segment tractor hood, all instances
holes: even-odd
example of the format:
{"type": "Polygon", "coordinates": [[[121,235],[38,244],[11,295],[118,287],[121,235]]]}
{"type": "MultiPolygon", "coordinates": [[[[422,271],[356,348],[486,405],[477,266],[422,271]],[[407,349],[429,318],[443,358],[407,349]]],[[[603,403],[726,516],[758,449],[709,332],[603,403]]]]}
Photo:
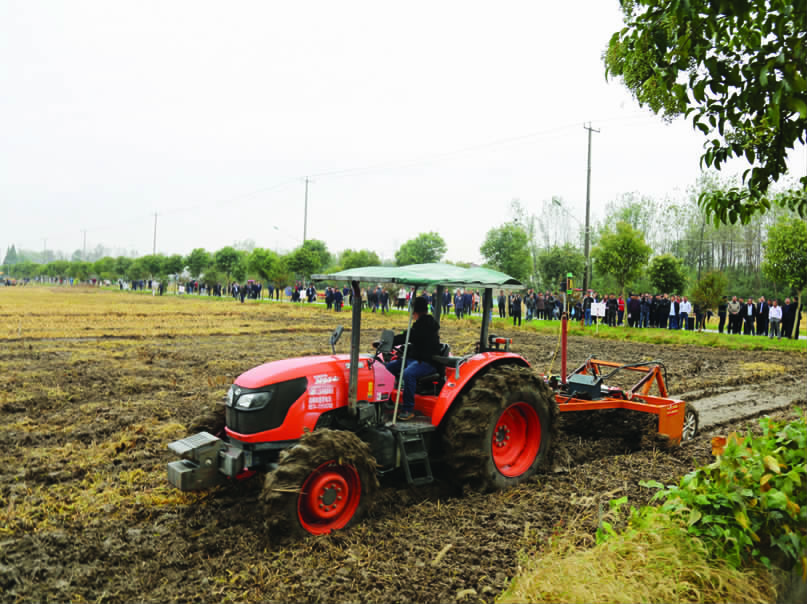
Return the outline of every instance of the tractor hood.
{"type": "Polygon", "coordinates": [[[324,374],[331,378],[344,379],[349,369],[349,355],[341,354],[304,357],[274,361],[260,365],[240,375],[235,381],[235,385],[244,388],[255,389],[301,377],[311,378],[311,384],[315,382],[314,378],[324,374]]]}

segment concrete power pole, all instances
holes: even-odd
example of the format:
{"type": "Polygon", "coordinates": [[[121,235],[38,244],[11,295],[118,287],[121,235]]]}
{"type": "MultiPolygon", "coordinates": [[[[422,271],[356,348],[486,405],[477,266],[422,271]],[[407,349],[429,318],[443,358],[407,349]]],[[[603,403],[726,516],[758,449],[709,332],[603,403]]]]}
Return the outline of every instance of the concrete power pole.
{"type": "Polygon", "coordinates": [[[153,255],[156,255],[156,247],[157,225],[157,214],[155,211],[154,216],[154,222],[153,243],[153,255]]]}
{"type": "Polygon", "coordinates": [[[592,128],[590,123],[583,128],[588,130],[588,149],[587,172],[586,206],[585,221],[585,235],[584,244],[585,266],[583,280],[583,296],[585,297],[589,288],[590,268],[590,199],[591,156],[591,139],[592,132],[601,132],[592,128]]]}
{"type": "Polygon", "coordinates": [[[83,259],[85,262],[87,258],[86,253],[86,235],[87,231],[86,230],[82,230],[83,234],[83,259]]]}
{"type": "Polygon", "coordinates": [[[309,179],[307,176],[305,179],[305,194],[304,217],[304,225],[303,240],[303,244],[307,241],[307,217],[308,195],[308,191],[309,179]]]}

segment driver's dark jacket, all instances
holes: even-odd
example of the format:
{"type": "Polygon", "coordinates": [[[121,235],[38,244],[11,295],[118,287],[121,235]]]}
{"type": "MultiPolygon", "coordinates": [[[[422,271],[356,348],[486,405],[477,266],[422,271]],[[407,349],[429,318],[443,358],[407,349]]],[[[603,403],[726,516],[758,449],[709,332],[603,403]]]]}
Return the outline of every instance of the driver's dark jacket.
{"type": "MultiPolygon", "coordinates": [[[[439,355],[440,351],[439,330],[439,325],[431,314],[424,314],[415,321],[411,328],[409,339],[410,346],[406,357],[419,361],[431,363],[433,355],[439,355]]],[[[406,331],[394,337],[393,345],[403,345],[406,340],[406,331]]]]}

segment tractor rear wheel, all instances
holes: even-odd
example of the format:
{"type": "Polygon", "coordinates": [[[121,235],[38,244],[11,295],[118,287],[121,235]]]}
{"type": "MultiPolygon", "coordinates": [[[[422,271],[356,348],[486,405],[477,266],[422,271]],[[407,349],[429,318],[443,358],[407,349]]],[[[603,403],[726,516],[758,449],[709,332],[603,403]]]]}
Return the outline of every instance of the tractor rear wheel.
{"type": "Polygon", "coordinates": [[[691,440],[697,435],[699,424],[699,415],[696,409],[691,404],[687,403],[685,406],[684,422],[682,430],[682,434],[681,441],[683,442],[691,440]]]}
{"type": "Polygon", "coordinates": [[[501,489],[518,484],[533,476],[540,467],[548,467],[551,447],[555,434],[558,410],[552,391],[533,371],[525,367],[507,365],[492,368],[475,379],[475,383],[455,403],[446,421],[443,437],[445,457],[453,478],[461,484],[480,490],[501,489]]]}
{"type": "Polygon", "coordinates": [[[377,464],[368,444],[359,439],[354,433],[340,430],[320,429],[304,435],[297,444],[281,453],[277,468],[267,475],[261,497],[266,505],[270,530],[274,533],[292,537],[326,534],[352,525],[361,518],[378,486],[376,471],[377,464]]]}

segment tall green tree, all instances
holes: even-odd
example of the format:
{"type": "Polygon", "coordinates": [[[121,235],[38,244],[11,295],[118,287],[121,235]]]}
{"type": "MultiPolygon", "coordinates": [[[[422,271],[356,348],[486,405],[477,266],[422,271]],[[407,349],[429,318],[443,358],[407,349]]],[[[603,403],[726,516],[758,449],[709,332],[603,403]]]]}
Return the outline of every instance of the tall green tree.
{"type": "Polygon", "coordinates": [[[342,270],[367,266],[381,266],[381,261],[377,253],[369,250],[361,250],[355,251],[351,249],[347,249],[342,252],[339,263],[342,270]]]}
{"type": "Polygon", "coordinates": [[[308,239],[303,243],[302,248],[303,249],[314,254],[317,259],[314,268],[312,272],[320,271],[325,269],[332,263],[332,256],[328,250],[326,245],[323,241],[314,239],[308,239]]]}
{"type": "Polygon", "coordinates": [[[285,257],[285,264],[289,271],[304,279],[308,279],[313,274],[317,271],[320,266],[321,260],[319,256],[313,251],[304,247],[299,247],[285,257]]]}
{"type": "Polygon", "coordinates": [[[648,268],[648,276],[655,292],[660,293],[676,294],[679,295],[683,293],[686,285],[686,272],[680,259],[670,254],[664,254],[653,257],[648,268]]]}
{"type": "Polygon", "coordinates": [[[531,272],[531,259],[528,244],[528,237],[524,230],[519,225],[512,223],[505,223],[504,225],[492,229],[487,232],[485,240],[480,248],[480,252],[486,260],[487,265],[524,282],[531,272]]]}
{"type": "Polygon", "coordinates": [[[154,254],[152,255],[147,255],[140,258],[141,263],[151,277],[156,279],[163,275],[163,256],[160,254],[154,254]]]}
{"type": "Polygon", "coordinates": [[[396,266],[402,266],[413,264],[432,263],[439,262],[443,257],[447,250],[446,244],[442,237],[436,232],[430,232],[426,233],[422,233],[413,239],[407,241],[396,251],[395,256],[396,266]]]}
{"type": "Polygon", "coordinates": [[[133,261],[132,259],[124,256],[120,256],[115,259],[114,267],[113,271],[117,278],[127,278],[129,269],[133,261]]]}
{"type": "Polygon", "coordinates": [[[162,258],[162,274],[169,275],[178,275],[184,271],[186,265],[185,258],[181,255],[176,254],[162,258]]]}
{"type": "Polygon", "coordinates": [[[108,255],[97,260],[93,263],[91,272],[96,275],[101,280],[107,279],[112,280],[118,275],[115,271],[116,260],[108,255]]]}
{"type": "Polygon", "coordinates": [[[646,244],[640,232],[634,229],[628,224],[624,222],[618,222],[614,231],[607,230],[601,235],[598,244],[591,250],[591,255],[595,262],[596,269],[613,277],[619,285],[621,294],[625,296],[625,285],[641,275],[652,251],[650,247],[646,244]]]}
{"type": "MultiPolygon", "coordinates": [[[[766,195],[769,186],[787,172],[786,156],[798,141],[804,143],[807,127],[807,2],[787,0],[625,0],[621,2],[625,27],[613,35],[604,56],[606,74],[620,77],[641,105],[646,105],[668,121],[684,113],[707,138],[701,163],[718,169],[730,159],[743,157],[752,165],[744,176],[746,188],[706,193],[700,199],[701,205],[720,222],[747,222],[754,213],[768,211],[771,201],[766,195]]],[[[807,179],[801,178],[801,194],[778,199],[803,217],[807,217],[807,179]]]]}
{"type": "MultiPolygon", "coordinates": [[[[797,310],[802,308],[804,290],[807,284],[807,224],[803,220],[793,219],[784,219],[768,229],[765,245],[765,259],[762,264],[762,269],[773,281],[789,286],[797,295],[797,310]]],[[[798,322],[795,327],[795,338],[798,339],[798,322]]]]}
{"type": "Polygon", "coordinates": [[[271,250],[255,247],[249,255],[247,263],[248,269],[259,276],[261,280],[267,283],[271,282],[273,278],[273,274],[275,266],[280,260],[278,254],[271,250]]]}
{"type": "Polygon", "coordinates": [[[10,266],[17,263],[19,260],[15,246],[12,244],[7,250],[5,257],[3,261],[3,265],[10,266]]]}
{"type": "Polygon", "coordinates": [[[692,301],[699,304],[703,312],[709,310],[716,311],[725,292],[728,285],[728,280],[724,273],[717,271],[709,271],[697,282],[691,292],[690,297],[692,301]]]}
{"type": "Polygon", "coordinates": [[[571,244],[567,243],[561,246],[556,245],[540,252],[538,258],[538,262],[543,282],[543,286],[550,291],[555,291],[561,279],[571,272],[577,282],[582,283],[582,278],[585,265],[585,256],[580,250],[571,244]]]}
{"type": "Polygon", "coordinates": [[[242,257],[242,253],[236,250],[231,246],[227,246],[215,252],[213,259],[213,264],[217,271],[224,273],[228,282],[230,281],[233,274],[237,269],[242,257]]]}
{"type": "Polygon", "coordinates": [[[203,272],[207,268],[212,264],[212,256],[203,248],[194,248],[185,260],[185,264],[188,268],[191,278],[198,278],[203,272]]]}

